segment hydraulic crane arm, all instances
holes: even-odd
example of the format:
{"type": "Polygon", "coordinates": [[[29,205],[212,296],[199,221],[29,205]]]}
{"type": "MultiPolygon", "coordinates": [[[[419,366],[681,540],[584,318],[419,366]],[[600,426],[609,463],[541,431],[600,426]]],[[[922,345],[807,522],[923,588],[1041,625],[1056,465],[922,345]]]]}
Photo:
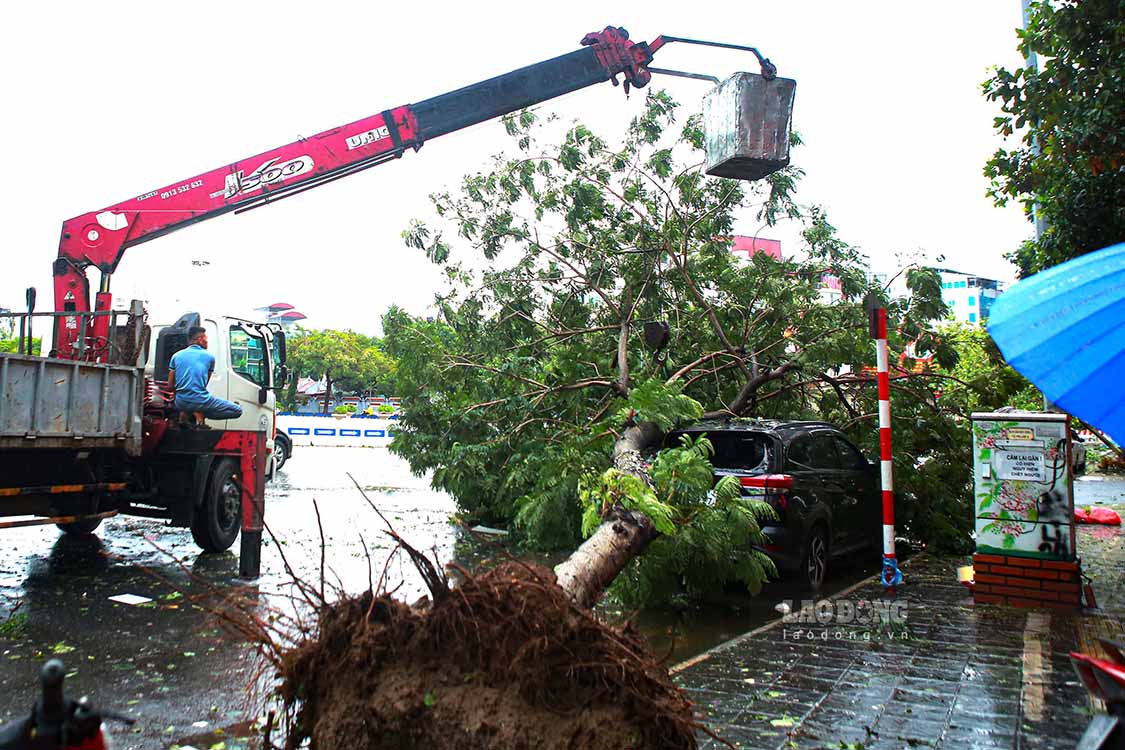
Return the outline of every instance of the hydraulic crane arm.
{"type": "MultiPolygon", "coordinates": [[[[109,280],[126,249],[197,222],[232,211],[247,209],[402,156],[407,149],[418,149],[428,140],[602,82],[623,76],[625,87],[644,87],[652,77],[646,67],[664,41],[661,37],[651,44],[630,42],[625,29],[610,27],[583,38],[582,49],[410,105],[397,107],[143,194],[104,209],[73,218],[63,223],[58,256],[53,268],[56,312],[90,312],[89,285],[85,268],[95,266],[102,274],[95,310],[110,310],[109,280]]],[[[77,317],[68,317],[56,333],[55,346],[58,357],[80,357],[85,345],[76,345],[78,333],[77,317]]],[[[105,316],[94,320],[92,331],[95,337],[108,334],[98,326],[105,316]]]]}

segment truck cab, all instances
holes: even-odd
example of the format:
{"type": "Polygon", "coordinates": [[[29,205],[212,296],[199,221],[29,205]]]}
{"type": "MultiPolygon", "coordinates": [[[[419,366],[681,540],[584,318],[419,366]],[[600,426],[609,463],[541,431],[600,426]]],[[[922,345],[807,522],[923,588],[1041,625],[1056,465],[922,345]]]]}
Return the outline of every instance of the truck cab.
{"type": "Polygon", "coordinates": [[[225,431],[238,430],[266,432],[269,457],[266,474],[272,476],[275,456],[276,390],[282,386],[286,377],[284,333],[275,325],[264,324],[226,316],[214,316],[193,312],[184,315],[174,323],[153,325],[146,376],[153,381],[167,381],[168,365],[172,354],[187,346],[186,329],[197,325],[207,329],[208,351],[216,357],[215,369],[206,389],[213,395],[234,402],[242,407],[243,413],[239,419],[206,421],[212,428],[225,431]]]}

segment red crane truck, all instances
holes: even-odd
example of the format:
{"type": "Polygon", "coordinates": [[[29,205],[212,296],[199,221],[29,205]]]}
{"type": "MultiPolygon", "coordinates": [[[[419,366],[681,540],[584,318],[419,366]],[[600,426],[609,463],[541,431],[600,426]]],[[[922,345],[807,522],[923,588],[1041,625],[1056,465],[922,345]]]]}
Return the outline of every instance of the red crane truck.
{"type": "MultiPolygon", "coordinates": [[[[113,311],[110,279],[127,249],[203,220],[269,203],[402,156],[431,139],[605,81],[641,89],[655,72],[697,76],[649,68],[654,55],[666,42],[711,43],[665,36],[648,43],[633,43],[623,28],[609,27],[584,37],[578,50],[413,104],[393,108],[64,221],[54,267],[53,345],[48,356],[31,356],[32,301],[28,313],[17,314],[21,330],[19,352],[0,355],[0,517],[32,516],[0,524],[56,523],[67,533],[88,533],[106,516],[123,513],[167,518],[172,525],[190,526],[197,543],[205,550],[226,550],[241,531],[240,575],[259,575],[265,480],[274,427],[274,389],[284,382],[284,335],[278,330],[246,321],[188,313],[153,336],[138,302],[125,311],[113,311]],[[217,345],[217,366],[209,391],[244,404],[244,416],[211,430],[179,429],[165,393],[169,357],[185,345],[189,326],[204,325],[217,345]],[[92,305],[87,269],[101,272],[92,305]]],[[[725,165],[711,173],[752,179],[776,170],[788,162],[788,117],[794,82],[775,78],[775,68],[751,47],[719,45],[754,52],[774,102],[765,122],[774,154],[722,156],[725,165]]]]}

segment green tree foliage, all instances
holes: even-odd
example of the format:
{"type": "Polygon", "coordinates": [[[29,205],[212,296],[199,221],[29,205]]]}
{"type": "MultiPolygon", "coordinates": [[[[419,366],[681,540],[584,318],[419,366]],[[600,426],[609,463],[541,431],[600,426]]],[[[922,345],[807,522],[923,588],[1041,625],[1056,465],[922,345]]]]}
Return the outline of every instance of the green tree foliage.
{"type": "Polygon", "coordinates": [[[1125,4],[1120,0],[1033,0],[1026,31],[1020,31],[1019,49],[1023,55],[1037,55],[1039,70],[999,68],[982,86],[987,99],[1000,102],[1002,114],[994,120],[997,131],[1004,136],[1020,135],[1019,146],[998,149],[986,165],[985,174],[992,180],[990,193],[1000,206],[1013,199],[1021,202],[1030,218],[1037,210],[1049,227],[1042,238],[1029,240],[1007,256],[1019,266],[1021,277],[1125,239],[1125,95],[1125,4]]]}
{"type": "Polygon", "coordinates": [[[967,414],[976,411],[988,411],[1005,406],[1034,411],[1042,409],[1043,395],[1025,378],[1007,364],[995,343],[983,328],[961,324],[954,324],[942,327],[941,334],[958,353],[957,365],[947,371],[953,378],[943,390],[942,397],[948,399],[967,414]]]}
{"type": "MultiPolygon", "coordinates": [[[[18,350],[19,341],[18,337],[6,337],[0,334],[0,353],[16,353],[18,350]]],[[[42,345],[42,340],[38,337],[33,337],[31,344],[31,350],[28,354],[38,355],[41,353],[42,345]]]]}
{"type": "Polygon", "coordinates": [[[287,339],[287,362],[294,380],[299,377],[325,377],[327,387],[323,413],[328,413],[328,403],[334,388],[352,391],[392,391],[397,364],[385,354],[378,340],[355,332],[327,329],[320,331],[299,331],[287,339]]]}
{"type": "MultiPolygon", "coordinates": [[[[677,446],[661,451],[653,463],[651,472],[654,487],[645,491],[651,498],[647,504],[637,504],[636,509],[647,513],[664,535],[615,580],[615,593],[626,602],[632,604],[701,597],[713,591],[717,582],[741,582],[755,594],[766,579],[777,573],[772,561],[763,553],[752,547],[764,543],[759,524],[777,517],[773,508],[761,501],[744,497],[736,477],[726,476],[713,486],[711,459],[714,450],[705,436],[693,440],[685,434],[677,446]]],[[[581,491],[579,496],[584,505],[583,531],[591,534],[589,521],[592,498],[605,498],[607,494],[581,491]]]]}
{"type": "MultiPolygon", "coordinates": [[[[745,502],[724,484],[711,492],[705,447],[672,444],[652,463],[651,486],[613,463],[614,441],[629,424],[656,423],[664,430],[701,418],[826,418],[840,423],[877,456],[875,377],[863,368],[875,362],[862,300],[870,288],[860,252],[840,239],[822,211],[798,207],[791,194],[802,172],[792,166],[752,185],[703,175],[700,120],[694,115],[675,130],[676,104],[657,91],[617,145],[576,124],[557,139],[529,112],[504,120],[515,142],[514,155],[500,156],[488,171],[466,177],[459,191],[433,196],[441,231],[416,221],[403,237],[444,269],[449,284],[436,300],[436,317],[420,320],[394,308],[384,318],[387,352],[398,361],[403,423],[392,448],[418,472],[433,471],[433,485],[451,493],[467,516],[489,523],[510,523],[526,544],[541,547],[571,547],[596,524],[602,510],[615,503],[647,512],[664,534],[614,584],[633,603],[660,601],[739,580],[756,589],[769,565],[752,551],[766,508],[745,502]],[[747,262],[729,252],[736,215],[768,224],[786,218],[804,222],[801,257],[777,260],[760,253],[747,262]],[[823,275],[839,278],[845,299],[830,305],[820,302],[823,275]],[[653,350],[644,331],[658,332],[661,321],[671,330],[666,347],[653,350]]],[[[936,455],[969,449],[967,424],[934,395],[946,382],[937,374],[903,371],[895,381],[896,419],[904,450],[896,456],[907,532],[925,536],[939,522],[961,524],[950,536],[962,543],[971,520],[968,461],[942,463],[952,477],[928,468],[936,455]]],[[[915,341],[953,368],[955,349],[930,332],[930,324],[946,315],[936,272],[912,268],[906,276],[912,298],[887,301],[894,352],[915,341]]]]}
{"type": "Polygon", "coordinates": [[[291,372],[283,393],[279,393],[280,406],[282,411],[295,411],[297,407],[297,399],[298,377],[291,372]]]}

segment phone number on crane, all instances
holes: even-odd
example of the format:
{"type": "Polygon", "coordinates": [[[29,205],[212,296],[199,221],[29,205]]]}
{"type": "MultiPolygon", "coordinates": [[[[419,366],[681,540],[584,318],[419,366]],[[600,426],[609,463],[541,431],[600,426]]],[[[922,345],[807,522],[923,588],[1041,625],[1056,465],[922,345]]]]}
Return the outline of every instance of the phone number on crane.
{"type": "Polygon", "coordinates": [[[160,197],[162,200],[184,193],[202,186],[203,184],[203,180],[195,180],[160,192],[160,197]]]}

